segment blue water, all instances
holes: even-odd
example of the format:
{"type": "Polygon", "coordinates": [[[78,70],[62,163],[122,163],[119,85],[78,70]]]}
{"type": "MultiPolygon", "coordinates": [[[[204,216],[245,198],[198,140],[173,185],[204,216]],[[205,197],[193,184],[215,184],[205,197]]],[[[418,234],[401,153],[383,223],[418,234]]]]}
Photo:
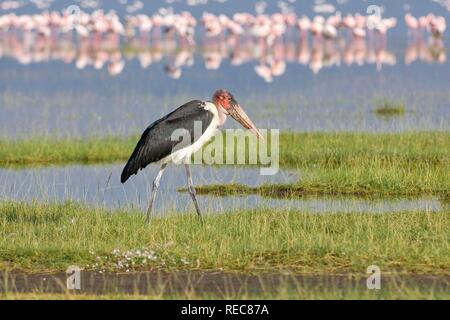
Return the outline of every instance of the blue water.
{"type": "MultiPolygon", "coordinates": [[[[71,200],[97,206],[112,208],[134,207],[144,212],[147,207],[151,184],[159,169],[158,165],[151,165],[137,175],[130,178],[125,185],[118,180],[123,165],[99,165],[97,166],[69,166],[19,170],[7,169],[0,169],[0,199],[27,201],[35,200],[40,201],[63,202],[71,200]]],[[[291,209],[316,213],[344,213],[348,212],[387,213],[419,210],[433,212],[443,210],[443,205],[433,197],[413,199],[370,199],[347,197],[307,197],[296,199],[274,199],[251,195],[221,197],[212,195],[197,195],[201,211],[209,214],[228,212],[238,209],[266,208],[291,209]]],[[[295,174],[283,171],[271,176],[260,175],[258,169],[227,166],[218,167],[200,166],[192,166],[194,184],[199,185],[240,183],[252,186],[256,186],[266,183],[283,183],[296,182],[299,177],[295,174]]],[[[183,166],[169,166],[162,177],[154,208],[155,214],[165,214],[172,212],[194,213],[195,209],[188,193],[177,193],[177,189],[186,187],[185,172],[183,166]]]]}
{"type": "MultiPolygon", "coordinates": [[[[268,83],[254,72],[258,62],[254,59],[241,65],[232,65],[229,57],[225,57],[216,71],[205,67],[205,53],[200,40],[192,56],[192,64],[182,66],[180,79],[172,79],[164,69],[178,57],[172,51],[144,69],[141,65],[139,56],[123,53],[124,68],[117,76],[111,76],[106,67],[98,70],[90,66],[79,70],[73,61],[67,63],[54,59],[22,64],[4,53],[0,57],[0,137],[17,138],[46,135],[75,136],[115,134],[124,135],[140,133],[150,123],[190,99],[208,99],[217,88],[227,88],[232,92],[259,127],[298,131],[350,131],[391,132],[421,130],[450,130],[450,63],[446,60],[441,63],[417,60],[408,65],[404,58],[408,47],[408,35],[402,17],[407,10],[418,16],[430,12],[450,18],[448,11],[434,1],[376,1],[385,9],[384,15],[398,18],[398,26],[388,33],[387,48],[394,58],[394,65],[383,65],[379,71],[375,64],[366,61],[363,65],[339,63],[330,67],[325,66],[315,74],[308,65],[287,59],[285,72],[268,83]],[[377,116],[373,111],[377,105],[377,101],[384,98],[405,104],[406,112],[403,116],[386,118],[377,116]]],[[[151,14],[161,7],[172,6],[176,12],[189,9],[198,19],[203,11],[230,14],[239,11],[254,12],[254,1],[228,1],[224,2],[210,1],[205,5],[189,6],[183,0],[170,3],[163,1],[148,1],[139,13],[151,14]]],[[[344,14],[357,12],[365,14],[369,1],[329,2],[344,14]]],[[[313,17],[314,1],[297,1],[289,3],[299,15],[304,14],[313,17]]],[[[114,9],[124,16],[126,7],[117,1],[99,1],[105,10],[114,9]]],[[[80,1],[57,0],[52,3],[51,9],[60,10],[80,1]]],[[[15,13],[38,12],[28,0],[25,5],[15,13]]],[[[267,13],[278,11],[277,1],[268,1],[267,13]]],[[[443,42],[449,48],[448,29],[443,42]]],[[[227,127],[238,127],[233,121],[229,121],[227,127]]]]}
{"type": "MultiPolygon", "coordinates": [[[[207,61],[214,52],[205,46],[205,41],[197,36],[195,47],[188,50],[167,50],[157,59],[153,48],[119,48],[116,53],[124,64],[122,71],[113,77],[106,66],[96,70],[92,65],[81,68],[77,67],[81,51],[76,47],[60,52],[49,47],[39,50],[9,50],[16,47],[0,33],[0,137],[17,139],[49,135],[54,136],[123,135],[137,134],[158,118],[191,99],[208,99],[217,88],[226,88],[231,91],[259,128],[280,129],[300,132],[311,131],[332,131],[394,132],[424,130],[450,130],[450,65],[444,51],[440,62],[418,58],[409,64],[407,57],[412,52],[403,18],[406,10],[417,16],[431,12],[445,16],[450,21],[449,12],[434,1],[382,1],[374,3],[385,8],[384,16],[398,18],[398,26],[388,33],[386,50],[393,61],[378,68],[370,58],[373,53],[369,49],[363,63],[346,64],[344,49],[339,48],[340,60],[328,67],[324,57],[322,69],[314,71],[311,63],[300,63],[298,39],[291,38],[283,49],[286,63],[285,71],[268,82],[254,71],[261,59],[256,56],[239,65],[233,64],[234,50],[224,53],[217,69],[207,68],[207,61]],[[380,98],[405,104],[405,115],[393,117],[380,117],[373,112],[380,98]],[[188,57],[179,69],[179,79],[174,79],[165,71],[184,55],[188,57]],[[60,53],[72,53],[74,57],[63,63],[60,53]]],[[[62,201],[74,200],[112,208],[131,206],[146,210],[150,184],[158,168],[152,165],[125,185],[119,183],[118,175],[122,169],[121,165],[102,166],[74,166],[19,170],[0,169],[0,199],[62,201]]],[[[311,212],[391,212],[409,210],[439,211],[442,205],[435,198],[413,199],[380,199],[375,201],[353,198],[311,198],[283,200],[249,196],[217,197],[199,196],[200,205],[207,212],[220,212],[237,208],[250,208],[263,206],[295,208],[311,212]]],[[[299,178],[283,171],[274,176],[261,176],[256,169],[202,167],[196,166],[193,170],[195,184],[240,183],[251,185],[295,181],[299,178]]],[[[171,210],[194,212],[189,194],[180,194],[175,190],[186,185],[183,168],[172,168],[165,173],[155,207],[159,213],[171,210]]],[[[175,12],[189,9],[198,19],[204,11],[229,14],[240,11],[254,12],[254,1],[209,1],[206,5],[188,6],[182,0],[170,4],[166,1],[146,1],[143,9],[134,13],[152,14],[160,7],[173,6],[175,12]]],[[[342,1],[328,1],[344,14],[358,12],[365,15],[369,1],[342,1]]],[[[314,1],[296,1],[288,2],[299,15],[313,16],[314,1]]],[[[99,1],[105,10],[114,9],[123,17],[126,7],[117,1],[99,1]]],[[[53,1],[50,10],[61,10],[80,1],[53,1]]],[[[18,14],[40,12],[28,1],[21,1],[26,4],[14,12],[18,14]]],[[[268,1],[267,13],[278,11],[277,1],[268,1]]],[[[444,50],[450,47],[449,31],[444,36],[444,50]]],[[[424,46],[429,46],[428,54],[435,52],[428,39],[424,39],[424,46]]],[[[225,127],[239,127],[233,120],[229,120],[225,127]]],[[[318,54],[309,42],[309,55],[318,54]]]]}

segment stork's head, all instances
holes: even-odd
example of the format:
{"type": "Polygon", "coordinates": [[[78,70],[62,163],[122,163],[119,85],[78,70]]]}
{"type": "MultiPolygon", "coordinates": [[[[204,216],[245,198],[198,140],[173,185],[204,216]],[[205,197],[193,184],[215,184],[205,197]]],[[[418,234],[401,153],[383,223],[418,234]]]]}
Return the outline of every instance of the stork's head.
{"type": "Polygon", "coordinates": [[[244,127],[254,133],[259,138],[263,139],[262,135],[247,115],[242,108],[234,98],[232,94],[226,90],[222,89],[218,89],[214,94],[212,99],[215,106],[217,107],[218,111],[223,113],[232,117],[244,127]]]}

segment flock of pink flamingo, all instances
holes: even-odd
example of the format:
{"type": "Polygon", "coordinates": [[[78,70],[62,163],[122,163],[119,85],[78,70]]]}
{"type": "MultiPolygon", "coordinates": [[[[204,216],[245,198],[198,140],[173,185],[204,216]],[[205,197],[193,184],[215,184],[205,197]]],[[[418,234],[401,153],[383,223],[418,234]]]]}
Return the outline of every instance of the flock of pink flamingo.
{"type": "MultiPolygon", "coordinates": [[[[106,13],[102,10],[95,10],[91,14],[81,11],[75,14],[71,12],[60,13],[56,11],[46,12],[30,15],[18,15],[11,13],[0,16],[0,30],[14,30],[33,31],[46,36],[74,31],[81,37],[97,36],[104,34],[110,34],[127,37],[135,35],[137,30],[143,36],[154,30],[155,34],[168,33],[177,33],[180,37],[191,40],[194,35],[197,21],[187,10],[179,14],[168,11],[150,16],[143,14],[125,16],[123,23],[115,11],[110,11],[106,13]]],[[[374,15],[366,16],[358,14],[343,16],[338,12],[326,18],[322,15],[318,15],[311,19],[306,16],[298,17],[294,12],[285,13],[263,14],[237,13],[230,17],[223,14],[217,15],[205,12],[200,20],[207,37],[214,37],[226,33],[241,36],[246,34],[266,40],[269,44],[292,29],[297,29],[302,35],[309,31],[315,37],[336,38],[340,30],[345,29],[355,37],[366,37],[368,25],[376,32],[384,35],[390,29],[396,26],[397,22],[395,18],[382,18],[374,15]]]]}
{"type": "Polygon", "coordinates": [[[441,38],[446,30],[446,21],[444,17],[440,16],[436,16],[431,13],[425,16],[415,17],[408,13],[404,18],[407,26],[410,32],[413,37],[417,37],[422,31],[426,31],[431,33],[434,38],[441,38]]]}
{"type": "MultiPolygon", "coordinates": [[[[194,64],[195,34],[197,24],[202,26],[202,43],[200,47],[207,69],[218,69],[223,59],[229,59],[234,66],[256,60],[255,72],[268,83],[285,72],[287,63],[295,62],[307,65],[315,73],[328,66],[374,63],[379,70],[383,64],[396,64],[396,56],[386,49],[386,33],[397,24],[396,18],[382,18],[374,15],[366,16],[358,14],[341,16],[339,12],[326,17],[318,15],[311,19],[305,16],[299,17],[293,13],[255,14],[237,13],[230,17],[205,12],[199,21],[188,12],[175,13],[160,11],[151,16],[142,14],[125,16],[123,22],[114,11],[96,10],[89,14],[82,11],[77,15],[52,11],[33,15],[17,15],[13,13],[0,16],[0,56],[10,56],[24,64],[57,59],[70,63],[74,61],[79,69],[91,66],[100,69],[106,66],[110,75],[118,75],[123,69],[126,61],[137,57],[143,69],[165,58],[165,70],[172,78],[180,78],[183,68],[194,64]]],[[[410,63],[417,59],[429,62],[444,62],[446,58],[442,36],[446,28],[445,18],[431,15],[418,18],[406,13],[405,22],[413,39],[405,53],[405,62],[410,63]],[[431,39],[427,44],[422,41],[422,30],[428,31],[431,39]]]]}
{"type": "Polygon", "coordinates": [[[406,14],[404,18],[409,31],[409,45],[405,53],[405,63],[409,64],[419,59],[422,61],[437,61],[443,64],[446,60],[445,48],[443,40],[443,35],[446,29],[446,21],[444,17],[431,14],[425,15],[426,16],[415,17],[410,14],[406,14]],[[424,40],[424,34],[428,34],[428,44],[424,40]]]}
{"type": "Polygon", "coordinates": [[[326,18],[321,15],[317,15],[312,19],[306,16],[297,17],[295,13],[289,12],[287,13],[277,13],[270,15],[263,14],[255,15],[247,13],[237,13],[231,18],[224,15],[215,15],[207,13],[203,15],[202,22],[208,36],[217,36],[224,32],[228,32],[237,35],[242,35],[247,32],[253,36],[267,40],[269,44],[292,29],[297,29],[300,34],[305,35],[308,31],[316,38],[332,39],[337,37],[340,30],[345,29],[354,37],[366,37],[369,23],[373,23],[373,29],[378,33],[384,35],[390,29],[396,26],[397,22],[395,18],[384,18],[373,16],[365,16],[358,14],[353,15],[349,14],[344,17],[338,12],[326,18]]]}
{"type": "MultiPolygon", "coordinates": [[[[126,16],[123,22],[114,10],[106,13],[102,10],[96,10],[89,14],[83,11],[77,12],[67,12],[48,11],[38,14],[26,15],[6,14],[0,16],[0,31],[17,30],[27,32],[32,31],[44,36],[53,36],[74,31],[81,38],[91,37],[95,40],[104,35],[118,38],[123,37],[133,37],[138,32],[141,36],[146,37],[153,31],[158,37],[163,33],[170,36],[177,34],[181,39],[192,43],[197,23],[197,19],[186,11],[177,14],[167,10],[149,16],[144,14],[126,16]]],[[[279,38],[295,29],[303,36],[309,31],[315,39],[319,38],[329,39],[336,38],[341,30],[346,30],[352,37],[363,38],[371,31],[384,36],[390,28],[394,28],[398,21],[394,18],[385,18],[375,15],[366,16],[359,14],[342,16],[339,12],[327,17],[317,15],[311,19],[306,16],[299,17],[294,13],[290,12],[286,13],[263,14],[237,13],[230,17],[223,14],[217,15],[205,12],[200,20],[204,30],[205,36],[210,38],[226,34],[238,36],[250,35],[271,44],[279,38]]],[[[412,32],[416,33],[421,30],[428,30],[436,38],[441,37],[446,29],[446,21],[444,17],[431,14],[417,18],[408,13],[405,17],[405,23],[412,32]]]]}

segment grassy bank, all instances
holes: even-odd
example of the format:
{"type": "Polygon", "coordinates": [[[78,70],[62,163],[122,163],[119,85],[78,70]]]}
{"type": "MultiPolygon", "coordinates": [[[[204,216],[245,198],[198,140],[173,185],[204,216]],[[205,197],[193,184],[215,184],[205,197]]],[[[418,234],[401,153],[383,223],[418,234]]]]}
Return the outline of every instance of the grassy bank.
{"type": "MultiPolygon", "coordinates": [[[[269,185],[257,190],[240,186],[214,186],[206,188],[199,188],[200,192],[226,193],[239,192],[256,193],[271,195],[338,194],[395,196],[438,195],[443,198],[449,198],[450,182],[450,132],[423,132],[419,133],[376,134],[360,133],[284,133],[280,135],[280,167],[298,171],[301,177],[298,183],[286,185],[269,185]]],[[[76,163],[126,162],[139,137],[134,137],[111,137],[78,139],[38,139],[26,141],[0,141],[0,166],[19,166],[76,163]]]]}
{"type": "Polygon", "coordinates": [[[376,134],[315,134],[287,135],[283,138],[280,161],[282,166],[297,168],[301,174],[301,180],[295,185],[264,186],[260,191],[264,193],[323,194],[343,194],[366,195],[377,194],[387,196],[393,195],[400,196],[427,194],[439,194],[443,197],[448,197],[450,169],[450,133],[376,134]]]}
{"type": "MultiPolygon", "coordinates": [[[[382,161],[386,164],[395,162],[401,165],[427,165],[432,166],[450,163],[450,132],[420,132],[414,133],[373,134],[369,133],[280,133],[280,166],[287,168],[334,168],[344,165],[357,165],[362,159],[366,164],[369,159],[382,161]]],[[[127,160],[140,136],[118,137],[104,137],[70,138],[38,138],[27,140],[10,140],[0,139],[0,167],[15,166],[76,163],[113,163],[127,160]]]]}
{"type": "Polygon", "coordinates": [[[206,217],[203,227],[195,215],[171,215],[153,220],[151,225],[145,225],[142,214],[132,211],[121,211],[109,212],[74,204],[66,205],[10,203],[2,202],[0,209],[0,269],[19,269],[30,272],[64,270],[72,264],[95,270],[137,270],[155,268],[173,269],[243,271],[251,272],[288,270],[298,272],[364,272],[369,265],[378,265],[385,272],[392,271],[422,273],[448,273],[450,265],[450,216],[448,211],[441,213],[413,212],[374,215],[366,214],[312,214],[283,209],[275,210],[248,210],[206,217]]]}
{"type": "Polygon", "coordinates": [[[91,137],[83,139],[59,138],[61,139],[49,138],[38,138],[27,140],[0,140],[0,166],[9,167],[37,166],[42,165],[80,163],[86,164],[91,163],[112,163],[127,160],[138,138],[136,135],[129,137],[91,137]]]}

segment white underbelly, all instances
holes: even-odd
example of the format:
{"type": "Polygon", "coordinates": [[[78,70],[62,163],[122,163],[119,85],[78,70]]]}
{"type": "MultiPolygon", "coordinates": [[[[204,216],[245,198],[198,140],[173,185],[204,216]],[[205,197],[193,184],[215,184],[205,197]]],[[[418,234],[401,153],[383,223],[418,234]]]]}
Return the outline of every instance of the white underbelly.
{"type": "Polygon", "coordinates": [[[177,165],[179,164],[190,163],[191,158],[192,154],[196,152],[204,145],[218,132],[217,127],[218,129],[218,122],[215,116],[210,124],[203,134],[202,134],[200,138],[196,140],[193,144],[186,147],[178,150],[157,162],[161,164],[173,163],[177,165]]]}

